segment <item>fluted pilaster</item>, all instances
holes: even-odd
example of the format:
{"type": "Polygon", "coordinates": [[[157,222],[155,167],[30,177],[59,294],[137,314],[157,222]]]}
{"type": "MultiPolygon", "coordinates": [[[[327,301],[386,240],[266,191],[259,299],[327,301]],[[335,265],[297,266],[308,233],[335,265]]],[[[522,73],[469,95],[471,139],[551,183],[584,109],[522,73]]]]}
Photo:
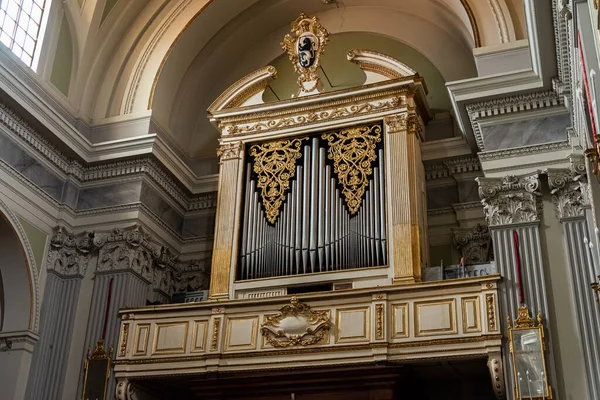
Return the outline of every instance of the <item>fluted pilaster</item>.
{"type": "MultiPolygon", "coordinates": [[[[513,318],[518,314],[519,300],[518,278],[516,268],[516,257],[514,243],[514,232],[518,233],[521,271],[521,281],[524,294],[524,301],[533,312],[541,312],[549,327],[551,318],[547,297],[547,284],[542,252],[539,225],[542,213],[542,206],[539,175],[537,173],[521,176],[509,176],[500,179],[492,178],[477,178],[480,195],[493,241],[494,253],[498,270],[503,278],[499,286],[500,291],[499,298],[500,312],[505,316],[509,315],[513,318]]],[[[506,373],[506,391],[508,398],[514,398],[514,377],[509,346],[507,342],[503,347],[503,360],[506,373]]],[[[550,339],[548,348],[547,367],[551,386],[556,387],[556,375],[552,345],[552,332],[550,332],[550,339]]],[[[506,318],[501,318],[503,333],[507,332],[506,318]]]]}
{"type": "Polygon", "coordinates": [[[598,305],[595,301],[593,292],[590,287],[590,283],[596,280],[596,273],[593,266],[594,256],[586,244],[586,239],[592,241],[587,221],[585,217],[585,212],[589,207],[589,188],[584,168],[572,168],[571,171],[548,170],[549,183],[552,190],[552,198],[557,217],[561,222],[563,228],[568,265],[577,313],[575,317],[584,353],[589,398],[600,398],[600,315],[598,305]]]}
{"type": "Polygon", "coordinates": [[[62,227],[57,227],[51,240],[51,244],[47,260],[48,273],[42,306],[40,326],[40,338],[34,350],[26,394],[26,399],[62,399],[63,385],[69,358],[70,348],[82,278],[88,266],[90,254],[93,248],[92,243],[93,234],[85,233],[75,236],[62,227]]]}
{"type": "MultiPolygon", "coordinates": [[[[107,350],[112,348],[114,353],[118,347],[120,321],[119,314],[119,309],[126,307],[134,307],[145,306],[149,291],[156,276],[156,269],[166,270],[168,261],[163,248],[152,242],[149,234],[145,233],[142,227],[136,226],[128,229],[115,229],[109,233],[96,235],[94,242],[96,246],[100,247],[86,334],[84,353],[89,349],[93,349],[96,342],[102,337],[107,307],[109,292],[111,293],[106,329],[104,340],[107,350]]],[[[114,379],[111,375],[108,385],[107,394],[114,393],[115,385],[114,379]]],[[[83,373],[81,373],[78,393],[82,392],[83,373]]]]}
{"type": "Polygon", "coordinates": [[[236,238],[237,226],[237,212],[239,212],[239,197],[242,171],[241,162],[243,144],[239,143],[222,144],[217,154],[221,157],[221,167],[219,175],[219,185],[216,217],[215,238],[213,252],[212,269],[209,295],[211,299],[229,298],[229,287],[231,272],[234,267],[237,242],[236,238]]]}

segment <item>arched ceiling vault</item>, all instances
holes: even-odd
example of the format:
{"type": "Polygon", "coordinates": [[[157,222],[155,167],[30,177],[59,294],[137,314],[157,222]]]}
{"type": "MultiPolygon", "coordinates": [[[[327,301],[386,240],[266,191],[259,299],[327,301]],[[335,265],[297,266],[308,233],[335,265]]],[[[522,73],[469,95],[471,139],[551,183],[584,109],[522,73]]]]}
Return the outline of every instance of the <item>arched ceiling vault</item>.
{"type": "Polygon", "coordinates": [[[215,155],[216,132],[206,121],[206,108],[222,91],[242,76],[271,62],[283,53],[279,45],[291,22],[302,12],[317,16],[332,35],[344,33],[375,35],[415,50],[434,67],[446,82],[477,76],[472,51],[479,36],[482,45],[496,44],[520,38],[522,28],[514,11],[517,0],[496,0],[488,2],[469,0],[340,0],[327,4],[321,0],[238,0],[234,1],[180,0],[164,2],[150,10],[142,10],[134,23],[123,19],[128,25],[126,32],[121,29],[121,41],[128,46],[128,51],[114,50],[100,72],[92,70],[89,76],[102,77],[97,85],[95,101],[87,104],[92,120],[151,111],[154,121],[188,157],[207,157],[215,155]]]}

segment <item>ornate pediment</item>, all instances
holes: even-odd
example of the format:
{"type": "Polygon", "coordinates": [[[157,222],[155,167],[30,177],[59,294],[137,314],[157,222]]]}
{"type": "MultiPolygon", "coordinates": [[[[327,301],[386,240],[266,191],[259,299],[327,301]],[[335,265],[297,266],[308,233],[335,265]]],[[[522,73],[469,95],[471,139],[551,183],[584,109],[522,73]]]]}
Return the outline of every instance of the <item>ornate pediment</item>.
{"type": "Polygon", "coordinates": [[[331,325],[330,319],[327,311],[313,311],[310,306],[299,302],[295,295],[289,304],[282,307],[279,314],[266,317],[266,321],[261,325],[261,332],[266,341],[274,347],[305,346],[313,345],[324,339],[329,332],[331,325]]]}

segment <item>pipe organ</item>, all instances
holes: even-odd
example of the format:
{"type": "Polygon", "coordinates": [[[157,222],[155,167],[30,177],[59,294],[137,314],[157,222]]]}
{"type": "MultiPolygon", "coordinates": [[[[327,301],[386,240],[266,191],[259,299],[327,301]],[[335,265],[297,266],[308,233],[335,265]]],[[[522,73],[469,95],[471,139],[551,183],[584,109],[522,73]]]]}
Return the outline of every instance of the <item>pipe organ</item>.
{"type": "Polygon", "coordinates": [[[387,265],[383,133],[381,124],[377,123],[333,130],[286,140],[275,140],[251,145],[246,151],[248,161],[245,165],[244,198],[240,250],[237,276],[240,280],[341,270],[387,265]]]}
{"type": "Polygon", "coordinates": [[[276,296],[288,293],[290,288],[308,284],[333,287],[360,288],[419,282],[421,267],[427,263],[426,207],[423,188],[425,176],[419,146],[424,137],[424,125],[429,119],[425,84],[415,71],[389,56],[366,50],[352,49],[346,57],[364,71],[366,80],[363,86],[331,92],[322,92],[317,69],[329,34],[316,19],[301,14],[282,43],[298,75],[298,92],[293,98],[270,103],[264,103],[261,96],[277,72],[272,66],[262,68],[241,79],[225,91],[209,108],[209,119],[221,132],[219,155],[221,163],[210,291],[209,299],[276,296]]]}

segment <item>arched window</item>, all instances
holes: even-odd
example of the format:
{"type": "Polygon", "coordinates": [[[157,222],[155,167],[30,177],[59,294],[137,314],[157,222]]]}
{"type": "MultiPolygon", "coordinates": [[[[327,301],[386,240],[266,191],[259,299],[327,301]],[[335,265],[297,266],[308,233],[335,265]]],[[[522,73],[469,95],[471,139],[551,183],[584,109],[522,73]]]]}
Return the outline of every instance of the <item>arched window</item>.
{"type": "Polygon", "coordinates": [[[0,0],[0,42],[6,46],[24,62],[28,66],[35,70],[37,63],[37,59],[39,56],[39,48],[38,43],[42,41],[45,22],[44,14],[45,6],[47,0],[0,0]]]}

